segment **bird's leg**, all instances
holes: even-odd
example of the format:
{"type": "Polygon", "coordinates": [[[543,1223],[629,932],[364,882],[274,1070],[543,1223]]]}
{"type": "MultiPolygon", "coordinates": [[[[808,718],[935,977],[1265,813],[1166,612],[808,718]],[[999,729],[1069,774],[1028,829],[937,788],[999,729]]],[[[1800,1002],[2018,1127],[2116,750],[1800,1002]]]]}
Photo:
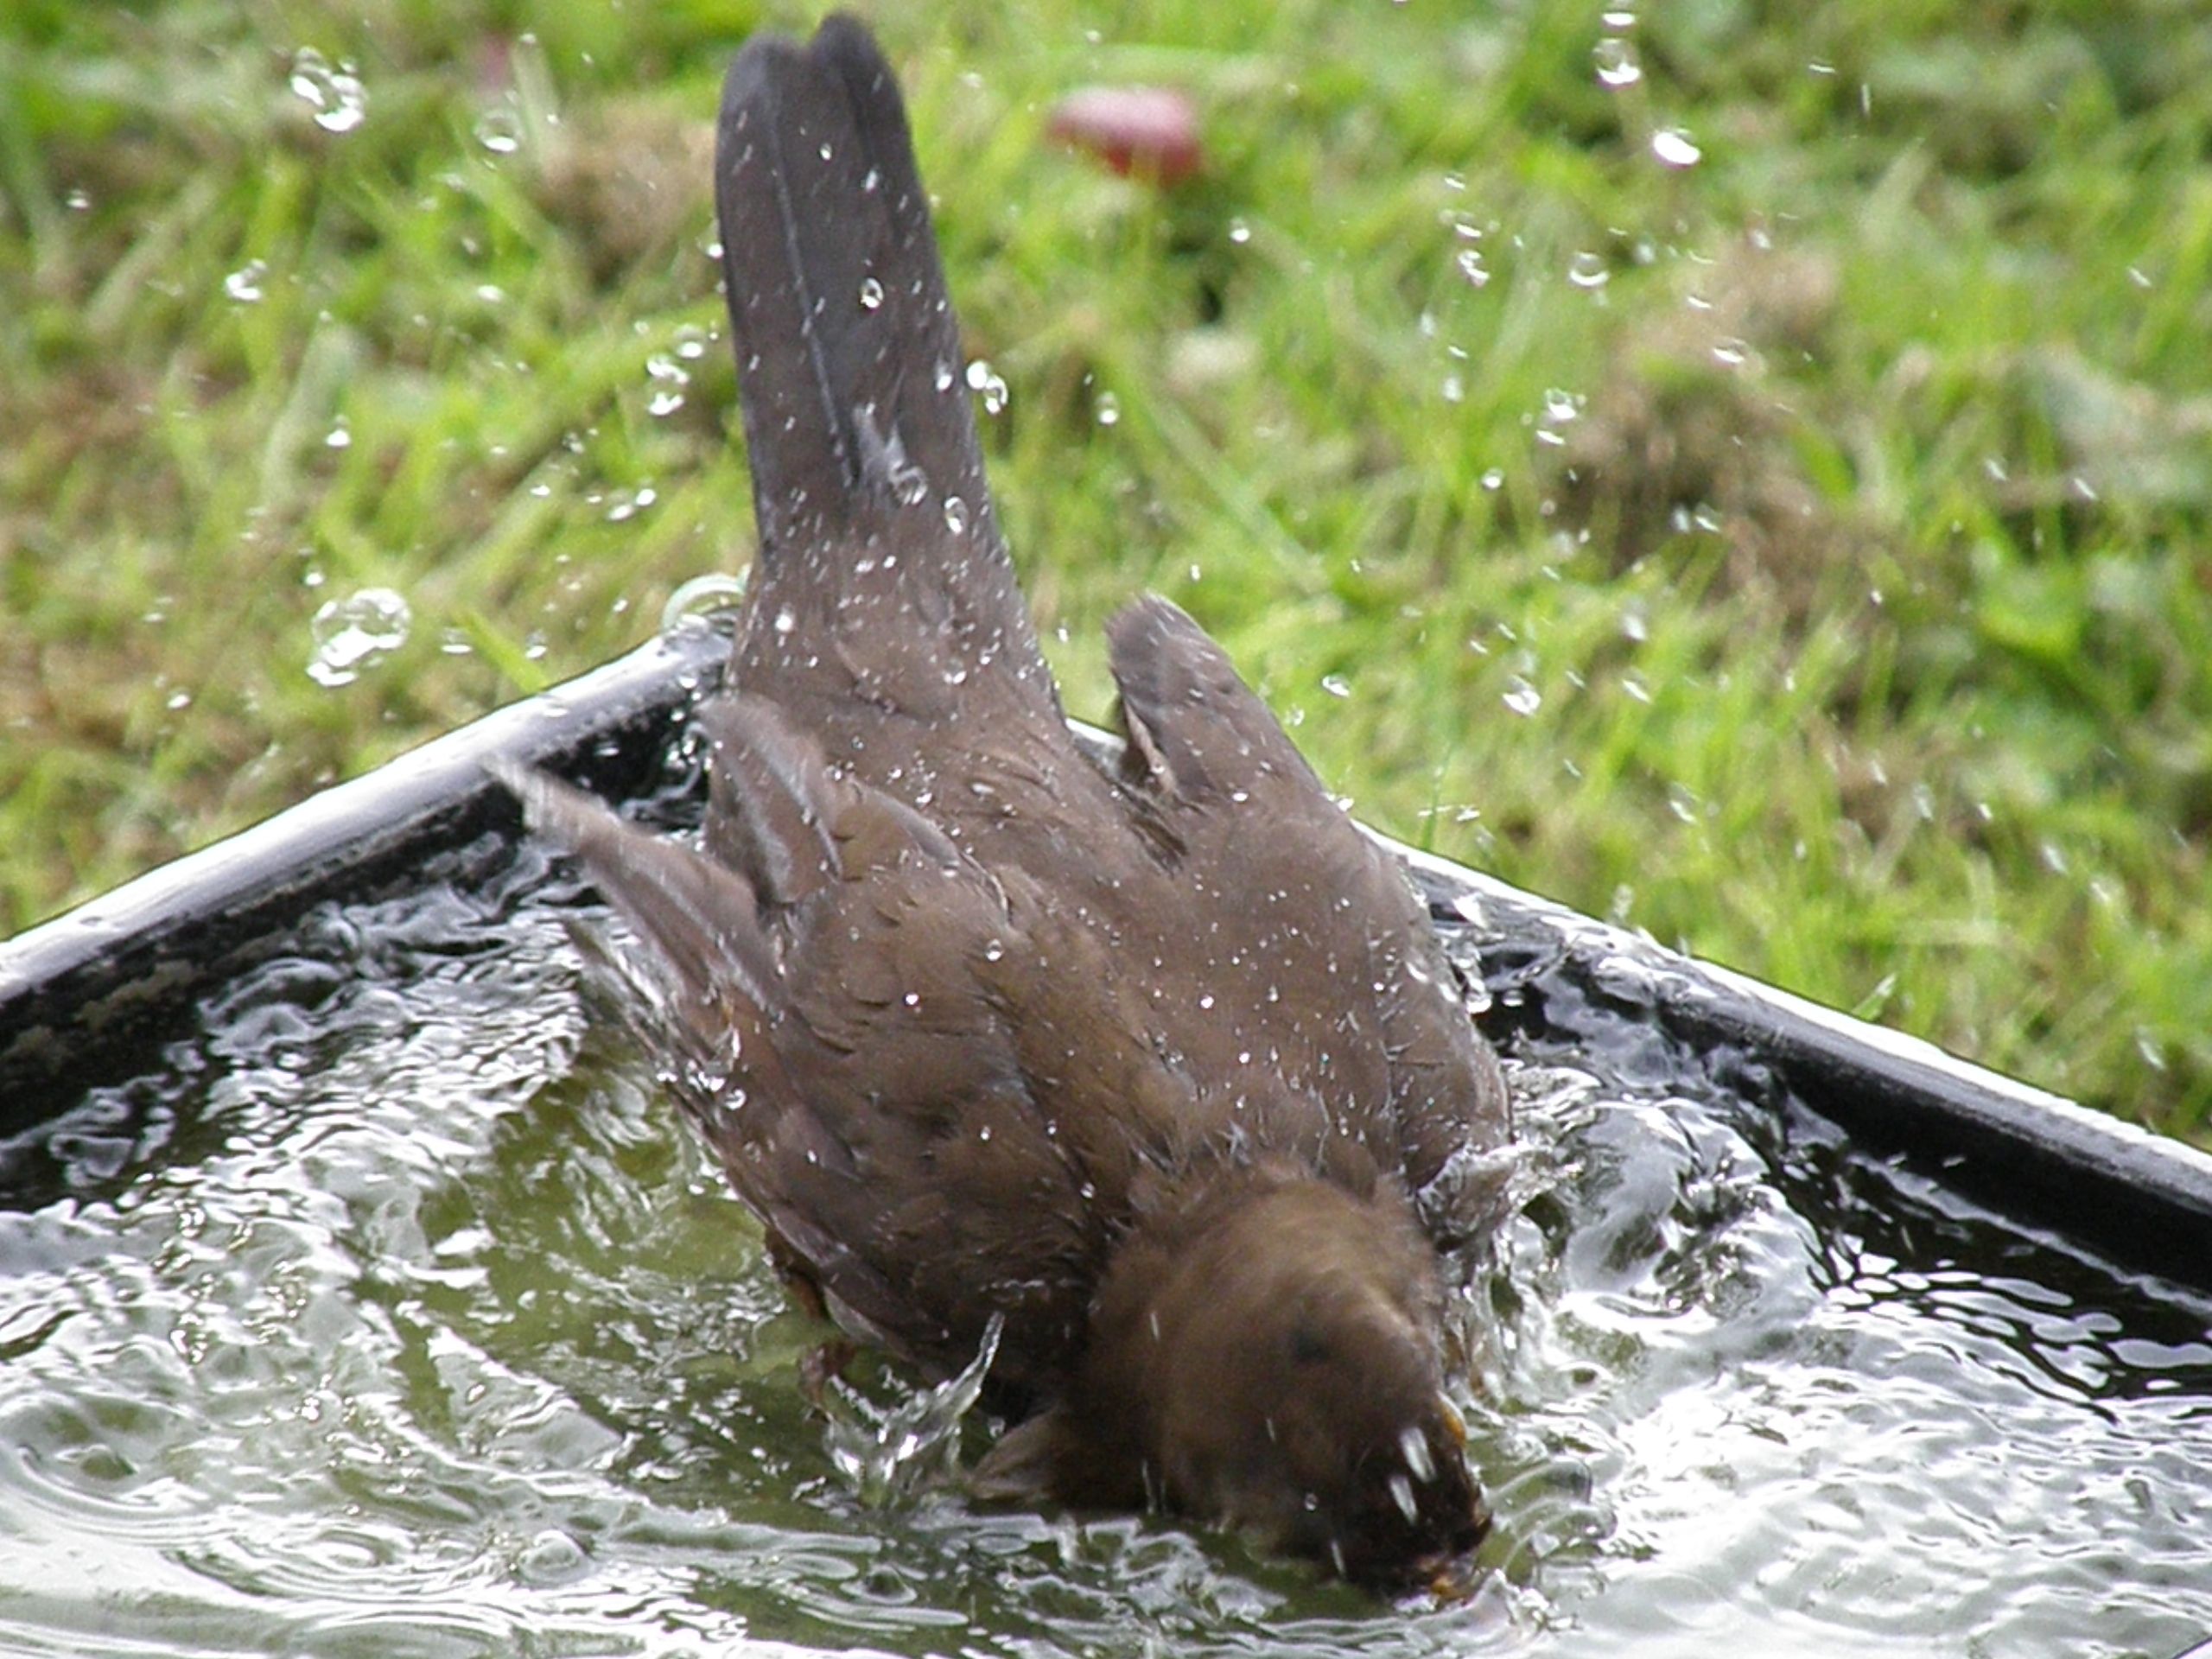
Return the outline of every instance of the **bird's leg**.
{"type": "MultiPolygon", "coordinates": [[[[831,1382],[844,1382],[846,1371],[858,1355],[857,1344],[842,1334],[830,1338],[809,1350],[798,1364],[802,1393],[810,1408],[820,1414],[825,1410],[824,1397],[831,1382]]],[[[825,1298],[813,1274],[779,1232],[772,1228],[766,1230],[766,1243],[769,1259],[794,1302],[811,1319],[831,1325],[825,1298]]]]}

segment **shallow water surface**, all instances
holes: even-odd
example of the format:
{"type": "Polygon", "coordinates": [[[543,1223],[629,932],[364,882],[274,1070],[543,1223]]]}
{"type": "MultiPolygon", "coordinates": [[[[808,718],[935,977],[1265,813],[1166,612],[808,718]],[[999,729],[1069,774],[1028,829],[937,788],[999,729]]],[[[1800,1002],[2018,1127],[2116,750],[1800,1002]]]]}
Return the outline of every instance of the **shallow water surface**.
{"type": "MultiPolygon", "coordinates": [[[[1484,1590],[1463,1606],[1389,1608],[1163,1522],[971,1511],[941,1482],[856,1478],[800,1396],[798,1365],[822,1332],[786,1309],[758,1238],[588,985],[566,926],[575,894],[528,855],[500,881],[325,911],[206,1008],[205,1035],[0,1151],[0,1649],[13,1654],[687,1654],[797,1647],[915,1653],[1711,1654],[2171,1656],[2212,1632],[2212,1300],[2018,1233],[1920,1176],[1859,1158],[1742,1056],[1698,1055],[1528,964],[1491,969],[1528,1147],[1522,1204],[1467,1293],[1479,1357],[1465,1398],[1497,1519],[1484,1590]]],[[[861,1367],[858,1385],[882,1409],[904,1398],[897,1376],[861,1367]]]]}

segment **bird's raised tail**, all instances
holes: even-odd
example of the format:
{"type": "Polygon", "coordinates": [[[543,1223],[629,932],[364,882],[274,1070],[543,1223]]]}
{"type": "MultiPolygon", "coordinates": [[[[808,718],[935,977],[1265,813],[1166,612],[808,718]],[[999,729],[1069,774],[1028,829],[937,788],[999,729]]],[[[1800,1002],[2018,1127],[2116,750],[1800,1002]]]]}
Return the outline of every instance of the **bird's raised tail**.
{"type": "Polygon", "coordinates": [[[850,17],[832,16],[804,47],[782,36],[757,35],[737,54],[726,79],[717,133],[716,207],[761,551],[736,659],[740,688],[772,690],[782,700],[859,690],[880,706],[931,719],[944,677],[988,671],[1041,713],[1058,709],[990,505],[960,343],[897,81],[866,30],[850,17]],[[851,671],[850,683],[811,684],[832,658],[851,671]]]}

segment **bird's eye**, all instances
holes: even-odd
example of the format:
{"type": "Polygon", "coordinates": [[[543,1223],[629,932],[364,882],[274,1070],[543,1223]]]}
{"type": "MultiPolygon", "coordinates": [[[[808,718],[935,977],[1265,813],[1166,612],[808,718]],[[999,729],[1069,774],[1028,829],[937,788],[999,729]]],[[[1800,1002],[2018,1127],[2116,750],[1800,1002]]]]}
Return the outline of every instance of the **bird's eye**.
{"type": "Polygon", "coordinates": [[[1293,1328],[1289,1338],[1289,1355],[1294,1363],[1310,1365],[1325,1363],[1331,1357],[1331,1351],[1326,1342],[1309,1327],[1298,1325],[1293,1328]]]}

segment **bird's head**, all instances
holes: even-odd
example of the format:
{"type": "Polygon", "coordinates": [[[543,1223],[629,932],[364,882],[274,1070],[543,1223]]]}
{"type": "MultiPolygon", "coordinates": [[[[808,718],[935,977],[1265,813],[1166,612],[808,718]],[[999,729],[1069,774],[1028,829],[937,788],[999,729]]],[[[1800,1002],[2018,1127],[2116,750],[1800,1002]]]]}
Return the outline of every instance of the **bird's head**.
{"type": "Polygon", "coordinates": [[[1354,1582],[1390,1591],[1440,1586],[1483,1538],[1489,1521],[1464,1454],[1465,1428],[1444,1393],[1442,1295],[1435,1255],[1402,1203],[1354,1194],[1322,1180],[1254,1174],[1226,1181],[1179,1213],[1134,1232],[1104,1281],[1079,1386],[1005,1461],[1045,1448],[1061,1473],[1042,1484],[1067,1501],[1123,1501],[1137,1493],[1183,1513],[1234,1524],[1268,1547],[1315,1559],[1354,1582]]]}

